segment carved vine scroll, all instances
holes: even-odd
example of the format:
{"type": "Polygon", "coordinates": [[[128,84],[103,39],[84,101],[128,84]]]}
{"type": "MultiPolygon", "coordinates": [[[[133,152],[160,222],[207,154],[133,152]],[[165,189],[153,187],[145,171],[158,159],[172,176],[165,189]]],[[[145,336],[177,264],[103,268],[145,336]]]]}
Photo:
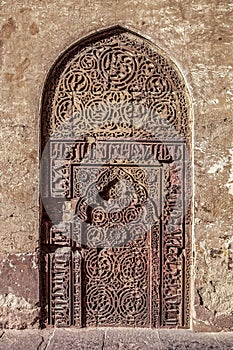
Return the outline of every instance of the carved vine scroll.
{"type": "Polygon", "coordinates": [[[48,304],[48,323],[58,326],[77,326],[189,327],[190,226],[191,174],[190,158],[189,97],[184,80],[174,63],[162,53],[160,49],[143,38],[120,27],[109,30],[92,36],[75,45],[64,54],[50,72],[43,97],[42,116],[42,219],[41,246],[47,262],[47,268],[42,277],[44,289],[44,304],[48,304]]]}

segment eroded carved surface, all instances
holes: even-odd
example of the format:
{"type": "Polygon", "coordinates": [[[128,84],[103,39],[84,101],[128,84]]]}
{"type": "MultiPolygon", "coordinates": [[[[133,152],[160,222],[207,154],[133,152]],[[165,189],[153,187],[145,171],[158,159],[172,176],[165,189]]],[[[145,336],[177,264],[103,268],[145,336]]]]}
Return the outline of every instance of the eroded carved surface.
{"type": "Polygon", "coordinates": [[[189,275],[190,259],[189,250],[190,200],[191,196],[190,183],[188,112],[188,100],[187,91],[180,75],[173,63],[159,55],[148,42],[133,34],[119,30],[78,46],[61,61],[50,80],[44,106],[44,123],[41,129],[48,142],[41,157],[44,163],[43,204],[47,213],[44,217],[44,236],[45,249],[48,253],[48,276],[49,323],[59,326],[120,326],[165,327],[189,326],[189,275]]]}
{"type": "Polygon", "coordinates": [[[187,90],[182,78],[172,62],[157,52],[150,43],[137,36],[118,28],[114,33],[109,33],[104,37],[95,38],[79,45],[63,58],[59,66],[52,71],[53,78],[48,85],[49,89],[46,93],[44,104],[44,131],[45,137],[48,133],[55,138],[59,137],[63,138],[74,137],[81,134],[105,137],[122,137],[147,138],[151,131],[160,140],[177,138],[177,131],[184,139],[189,135],[188,122],[188,97],[187,90]]]}

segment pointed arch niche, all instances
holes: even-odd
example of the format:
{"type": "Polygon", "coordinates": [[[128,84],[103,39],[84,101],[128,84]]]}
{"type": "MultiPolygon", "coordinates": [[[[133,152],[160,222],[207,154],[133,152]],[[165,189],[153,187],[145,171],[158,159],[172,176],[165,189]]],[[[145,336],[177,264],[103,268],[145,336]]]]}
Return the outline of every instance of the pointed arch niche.
{"type": "Polygon", "coordinates": [[[190,293],[190,270],[191,224],[190,205],[191,201],[190,130],[190,109],[189,94],[183,77],[174,62],[155,45],[141,36],[121,27],[115,27],[92,35],[78,42],[61,55],[48,74],[42,98],[41,121],[41,287],[42,323],[63,327],[121,326],[138,327],[189,327],[190,293]]]}

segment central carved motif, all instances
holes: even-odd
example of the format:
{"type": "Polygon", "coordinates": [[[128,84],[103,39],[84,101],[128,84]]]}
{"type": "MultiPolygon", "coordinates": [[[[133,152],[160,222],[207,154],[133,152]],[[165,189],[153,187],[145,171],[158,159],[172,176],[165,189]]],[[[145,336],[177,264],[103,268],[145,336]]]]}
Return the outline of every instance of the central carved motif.
{"type": "Polygon", "coordinates": [[[44,308],[48,303],[48,323],[58,326],[90,326],[187,327],[189,322],[190,214],[190,178],[188,108],[188,93],[181,75],[172,61],[162,56],[159,49],[140,37],[121,28],[117,28],[87,39],[67,51],[51,71],[44,94],[42,117],[42,223],[41,244],[46,268],[42,276],[44,308]]]}

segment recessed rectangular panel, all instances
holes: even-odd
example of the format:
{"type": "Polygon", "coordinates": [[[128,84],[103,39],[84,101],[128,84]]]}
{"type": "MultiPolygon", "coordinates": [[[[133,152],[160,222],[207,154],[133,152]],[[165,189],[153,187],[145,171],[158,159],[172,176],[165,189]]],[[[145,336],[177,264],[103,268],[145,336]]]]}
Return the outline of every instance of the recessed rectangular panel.
{"type": "MultiPolygon", "coordinates": [[[[50,274],[50,322],[62,326],[74,325],[78,327],[89,326],[170,327],[184,326],[187,321],[185,310],[187,302],[186,274],[187,265],[185,253],[185,185],[185,168],[183,160],[183,145],[177,142],[168,144],[166,148],[155,141],[140,142],[137,151],[141,158],[137,164],[123,159],[119,156],[123,151],[128,153],[136,151],[130,142],[107,142],[101,141],[101,155],[118,154],[119,159],[112,162],[100,160],[97,146],[86,162],[79,163],[73,155],[69,165],[69,180],[62,190],[72,194],[72,199],[63,205],[63,217],[68,219],[61,224],[52,226],[50,230],[50,244],[56,251],[51,253],[50,274]],[[150,153],[151,149],[156,153],[156,161],[150,153]],[[148,160],[144,162],[146,153],[148,160]]],[[[72,150],[80,161],[80,151],[83,147],[81,141],[72,146],[72,150]]],[[[71,145],[69,141],[62,147],[67,149],[71,145]]]]}

